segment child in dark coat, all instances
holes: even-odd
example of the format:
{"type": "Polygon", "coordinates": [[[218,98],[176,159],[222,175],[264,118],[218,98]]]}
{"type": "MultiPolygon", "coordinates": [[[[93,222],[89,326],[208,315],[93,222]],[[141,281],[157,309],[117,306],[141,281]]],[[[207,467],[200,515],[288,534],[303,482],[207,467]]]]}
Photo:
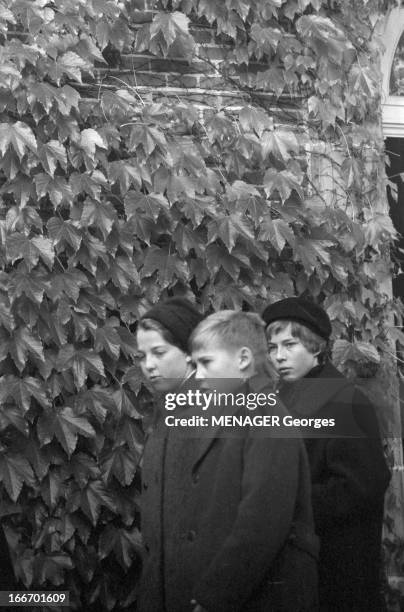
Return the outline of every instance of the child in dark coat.
{"type": "Polygon", "coordinates": [[[374,409],[368,398],[337,370],[328,358],[328,344],[332,329],[328,315],[322,308],[302,298],[287,298],[268,306],[263,313],[270,357],[281,378],[280,396],[293,416],[332,420],[336,422],[336,436],[318,435],[314,438],[308,432],[305,441],[310,463],[313,494],[313,506],[316,530],[320,537],[319,584],[321,610],[340,612],[379,612],[385,609],[380,590],[381,556],[381,537],[384,496],[390,477],[384,456],[374,409]],[[338,425],[345,429],[345,436],[338,435],[338,425]]]}
{"type": "MultiPolygon", "coordinates": [[[[142,531],[147,551],[139,601],[139,612],[308,612],[317,609],[317,561],[318,543],[314,533],[311,503],[310,478],[305,449],[301,440],[259,436],[251,427],[234,427],[227,436],[221,425],[212,423],[196,437],[179,436],[173,427],[165,427],[162,417],[146,444],[143,469],[142,531]]],[[[206,318],[192,333],[193,356],[200,385],[206,389],[207,378],[212,377],[221,386],[219,378],[227,377],[226,391],[238,389],[245,393],[270,394],[274,385],[268,376],[258,374],[267,358],[264,328],[258,315],[225,311],[206,318]]],[[[140,329],[138,333],[139,350],[143,352],[144,373],[151,378],[154,362],[147,354],[152,349],[140,329]]],[[[235,415],[243,414],[243,409],[232,404],[226,409],[235,415]]],[[[271,409],[282,417],[286,412],[281,404],[271,409]]],[[[182,417],[192,413],[193,407],[182,407],[182,417]]],[[[185,354],[175,356],[180,363],[185,354]]]]}

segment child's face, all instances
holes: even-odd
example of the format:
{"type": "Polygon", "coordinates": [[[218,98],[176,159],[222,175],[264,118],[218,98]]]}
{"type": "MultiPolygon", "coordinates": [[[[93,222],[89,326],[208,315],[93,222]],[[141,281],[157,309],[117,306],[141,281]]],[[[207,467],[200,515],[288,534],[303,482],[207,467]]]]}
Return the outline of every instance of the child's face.
{"type": "Polygon", "coordinates": [[[268,341],[269,354],[271,361],[282,378],[287,381],[294,381],[303,377],[314,367],[318,364],[318,354],[310,353],[298,338],[294,337],[291,332],[291,323],[284,330],[272,335],[268,341]]]}
{"type": "Polygon", "coordinates": [[[225,349],[216,344],[213,344],[208,347],[203,347],[192,352],[192,359],[196,368],[196,378],[201,379],[240,379],[246,376],[243,365],[240,359],[240,351],[235,350],[225,349]]]}
{"type": "Polygon", "coordinates": [[[141,369],[144,375],[151,383],[156,391],[171,391],[177,387],[180,380],[184,379],[190,368],[187,356],[182,350],[174,345],[167,342],[163,337],[159,331],[139,329],[137,333],[138,356],[141,369]]]}

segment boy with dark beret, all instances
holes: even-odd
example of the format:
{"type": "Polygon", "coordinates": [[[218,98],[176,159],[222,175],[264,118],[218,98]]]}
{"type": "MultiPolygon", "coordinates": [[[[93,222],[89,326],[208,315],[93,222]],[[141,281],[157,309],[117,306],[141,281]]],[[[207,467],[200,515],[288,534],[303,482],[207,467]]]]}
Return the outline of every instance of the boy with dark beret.
{"type": "Polygon", "coordinates": [[[316,433],[316,438],[305,432],[305,441],[311,469],[313,510],[317,533],[320,537],[319,582],[321,611],[356,612],[385,610],[380,590],[381,554],[381,537],[384,496],[390,477],[384,456],[373,406],[366,396],[338,371],[329,359],[329,341],[332,330],[330,319],[324,309],[305,299],[293,297],[268,305],[262,315],[265,322],[270,359],[280,376],[280,396],[291,413],[297,417],[317,417],[327,421],[334,420],[337,425],[332,437],[316,433]]]}

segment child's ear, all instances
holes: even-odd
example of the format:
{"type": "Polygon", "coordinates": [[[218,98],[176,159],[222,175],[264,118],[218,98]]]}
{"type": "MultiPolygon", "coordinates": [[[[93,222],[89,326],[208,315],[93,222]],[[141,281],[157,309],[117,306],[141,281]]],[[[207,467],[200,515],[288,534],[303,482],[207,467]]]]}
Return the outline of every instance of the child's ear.
{"type": "Polygon", "coordinates": [[[239,351],[238,359],[239,361],[239,368],[241,373],[243,373],[247,370],[253,365],[254,361],[253,353],[249,347],[242,347],[239,351]]]}

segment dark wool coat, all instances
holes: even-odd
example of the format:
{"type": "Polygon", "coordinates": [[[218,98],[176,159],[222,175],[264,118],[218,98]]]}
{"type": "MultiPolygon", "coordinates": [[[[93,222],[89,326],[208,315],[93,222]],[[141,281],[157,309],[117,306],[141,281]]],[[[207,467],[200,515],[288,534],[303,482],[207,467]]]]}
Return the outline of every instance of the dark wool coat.
{"type": "MultiPolygon", "coordinates": [[[[194,599],[210,612],[295,612],[317,609],[317,562],[318,542],[314,535],[309,470],[304,445],[300,439],[257,438],[247,426],[233,431],[233,437],[220,437],[220,427],[209,432],[209,436],[198,438],[177,438],[173,429],[165,437],[158,425],[146,444],[143,467],[142,532],[147,552],[145,559],[138,606],[139,612],[190,612],[194,606],[190,602],[194,599]]],[[[267,379],[254,378],[247,389],[270,393],[267,379]]],[[[272,410],[277,414],[287,414],[280,402],[272,410]]]]}
{"type": "Polygon", "coordinates": [[[384,456],[374,409],[367,397],[337,370],[330,362],[322,367],[314,368],[308,376],[296,382],[284,384],[280,391],[280,395],[290,412],[297,417],[335,418],[338,426],[335,432],[358,435],[363,437],[312,438],[308,432],[305,441],[311,469],[313,496],[313,509],[317,534],[320,538],[319,581],[321,610],[331,610],[344,612],[375,611],[385,610],[380,596],[381,542],[384,496],[390,477],[384,456]]]}

